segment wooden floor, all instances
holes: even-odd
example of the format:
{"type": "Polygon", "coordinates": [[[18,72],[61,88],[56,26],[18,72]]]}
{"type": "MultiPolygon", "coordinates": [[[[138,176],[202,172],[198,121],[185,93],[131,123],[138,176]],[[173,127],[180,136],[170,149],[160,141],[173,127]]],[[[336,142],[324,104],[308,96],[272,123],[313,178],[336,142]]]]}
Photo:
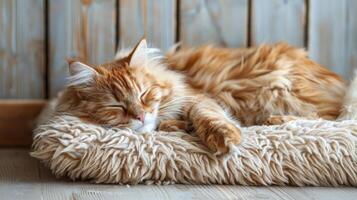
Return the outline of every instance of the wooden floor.
{"type": "Polygon", "coordinates": [[[252,200],[257,199],[278,200],[286,200],[295,199],[299,200],[308,199],[322,199],[326,200],[330,199],[357,200],[357,188],[333,188],[311,187],[298,188],[296,187],[257,187],[235,186],[225,186],[183,185],[155,186],[140,185],[136,186],[100,185],[83,182],[74,182],[64,179],[59,180],[52,176],[50,172],[46,169],[37,161],[29,156],[27,149],[18,149],[0,148],[0,200],[15,200],[19,199],[34,200],[44,199],[57,200],[76,200],[105,199],[109,200],[118,199],[143,199],[148,200],[153,199],[202,199],[207,200],[212,199],[216,200],[223,199],[243,199],[252,200]]]}

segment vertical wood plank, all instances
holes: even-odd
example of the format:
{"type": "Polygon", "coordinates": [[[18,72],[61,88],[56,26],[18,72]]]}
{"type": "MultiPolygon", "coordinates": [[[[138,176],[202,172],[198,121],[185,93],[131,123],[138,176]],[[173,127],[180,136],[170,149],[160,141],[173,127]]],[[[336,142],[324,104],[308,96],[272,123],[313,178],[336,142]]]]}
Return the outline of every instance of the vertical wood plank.
{"type": "Polygon", "coordinates": [[[184,45],[192,46],[210,43],[215,43],[219,45],[231,47],[243,47],[247,45],[248,19],[248,0],[181,0],[180,11],[180,39],[184,45]]]}
{"type": "Polygon", "coordinates": [[[331,69],[346,78],[352,78],[351,70],[356,67],[357,39],[356,21],[357,14],[356,12],[357,6],[355,1],[341,0],[315,0],[310,2],[310,12],[309,19],[310,17],[309,30],[309,49],[310,55],[313,59],[331,69]]]}
{"type": "Polygon", "coordinates": [[[268,0],[270,1],[262,0],[252,0],[252,20],[251,25],[252,29],[251,36],[252,45],[255,45],[263,43],[272,43],[282,41],[284,41],[297,46],[304,46],[304,41],[306,22],[306,6],[304,0],[268,0]]]}
{"type": "Polygon", "coordinates": [[[49,44],[50,48],[49,56],[50,96],[52,97],[56,95],[58,91],[62,89],[65,84],[68,73],[68,69],[66,57],[78,57],[92,64],[98,64],[109,61],[114,58],[115,47],[116,15],[115,0],[55,0],[49,0],[49,44]]]}
{"type": "Polygon", "coordinates": [[[347,1],[347,52],[346,57],[347,55],[346,62],[347,61],[343,74],[344,77],[351,80],[354,74],[353,72],[357,70],[357,11],[356,13],[357,7],[357,1],[347,1]]]}
{"type": "Polygon", "coordinates": [[[119,3],[119,48],[125,48],[134,46],[144,35],[150,44],[163,50],[165,50],[175,43],[176,31],[176,0],[120,0],[119,3]]]}
{"type": "Polygon", "coordinates": [[[45,94],[44,89],[44,74],[45,70],[44,61],[44,39],[45,35],[44,30],[44,0],[30,0],[22,1],[0,0],[0,98],[43,98],[45,94]]]}

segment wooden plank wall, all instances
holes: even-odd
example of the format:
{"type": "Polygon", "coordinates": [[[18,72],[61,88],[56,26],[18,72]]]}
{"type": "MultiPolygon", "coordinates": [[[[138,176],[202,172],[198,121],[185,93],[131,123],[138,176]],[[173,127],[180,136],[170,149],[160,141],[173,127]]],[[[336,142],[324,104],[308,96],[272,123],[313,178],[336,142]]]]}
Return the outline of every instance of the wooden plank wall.
{"type": "Polygon", "coordinates": [[[144,35],[150,43],[150,44],[163,50],[167,50],[170,46],[174,44],[176,39],[176,1],[170,0],[119,0],[119,13],[118,17],[119,25],[118,35],[119,41],[119,48],[125,48],[134,46],[144,35]]]}
{"type": "Polygon", "coordinates": [[[125,48],[133,46],[144,35],[153,46],[166,50],[173,44],[180,41],[185,45],[193,46],[210,43],[231,47],[244,47],[281,41],[285,41],[294,45],[307,48],[312,58],[345,77],[350,78],[353,70],[357,68],[357,1],[345,0],[192,0],[25,0],[0,0],[0,98],[13,99],[44,99],[55,96],[64,86],[68,71],[65,57],[79,57],[94,65],[111,60],[117,48],[125,48]]]}
{"type": "Polygon", "coordinates": [[[306,20],[306,6],[304,0],[268,0],[270,1],[262,0],[254,0],[252,3],[251,23],[252,31],[251,37],[252,45],[260,44],[267,42],[272,43],[274,42],[285,41],[295,46],[304,47],[305,42],[306,20]]]}
{"type": "Polygon", "coordinates": [[[309,17],[310,21],[309,28],[309,43],[308,45],[311,57],[336,72],[342,75],[346,78],[351,78],[352,72],[356,69],[357,65],[356,61],[357,57],[357,15],[356,11],[357,7],[357,2],[348,0],[322,0],[318,1],[310,1],[310,10],[309,17]]]}
{"type": "Polygon", "coordinates": [[[48,26],[49,40],[48,57],[49,55],[48,72],[49,96],[54,97],[63,87],[66,81],[68,74],[68,66],[65,58],[74,57],[82,59],[92,64],[98,64],[109,61],[114,57],[116,37],[116,4],[115,0],[95,0],[91,1],[87,0],[49,0],[48,11],[49,22],[48,26]]]}
{"type": "Polygon", "coordinates": [[[44,0],[28,0],[24,1],[14,0],[0,0],[0,98],[41,98],[45,97],[45,68],[44,57],[45,53],[44,16],[44,0]]]}
{"type": "Polygon", "coordinates": [[[184,45],[191,46],[195,46],[207,43],[213,43],[224,46],[235,47],[242,47],[247,46],[248,42],[248,0],[181,0],[179,5],[180,17],[179,39],[184,45]]]}

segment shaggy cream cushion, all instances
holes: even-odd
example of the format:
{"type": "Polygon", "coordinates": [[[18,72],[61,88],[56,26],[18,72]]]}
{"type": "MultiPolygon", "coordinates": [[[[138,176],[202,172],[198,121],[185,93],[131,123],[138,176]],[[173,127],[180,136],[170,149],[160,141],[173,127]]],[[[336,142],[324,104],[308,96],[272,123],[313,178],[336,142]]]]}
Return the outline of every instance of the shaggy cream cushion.
{"type": "Polygon", "coordinates": [[[114,128],[106,128],[84,123],[75,117],[55,114],[52,109],[55,101],[42,116],[42,121],[34,133],[33,151],[31,155],[42,161],[58,176],[67,176],[73,179],[91,180],[97,183],[111,183],[128,184],[147,183],[168,184],[172,183],[197,184],[231,184],[254,185],[296,185],[333,186],[344,185],[357,186],[357,120],[354,120],[356,113],[356,95],[352,92],[357,90],[357,81],[354,81],[347,95],[343,115],[338,122],[318,120],[314,121],[303,120],[293,121],[280,126],[258,126],[243,128],[244,140],[233,152],[224,156],[216,156],[209,152],[196,136],[178,132],[157,132],[142,134],[136,134],[129,130],[121,130],[114,128]]]}

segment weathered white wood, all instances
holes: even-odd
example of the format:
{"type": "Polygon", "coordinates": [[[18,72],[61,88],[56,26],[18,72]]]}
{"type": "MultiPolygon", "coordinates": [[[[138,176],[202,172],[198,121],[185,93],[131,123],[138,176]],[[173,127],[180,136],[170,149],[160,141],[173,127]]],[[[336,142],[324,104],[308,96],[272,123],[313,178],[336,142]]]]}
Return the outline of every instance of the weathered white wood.
{"type": "Polygon", "coordinates": [[[48,169],[29,156],[27,149],[5,148],[0,149],[0,200],[26,199],[35,200],[39,199],[64,200],[83,200],[98,199],[102,200],[125,199],[137,199],[154,200],[169,199],[173,200],[190,199],[202,199],[206,200],[229,199],[256,200],[266,199],[289,200],[303,200],[301,199],[328,200],[340,199],[347,200],[356,200],[357,192],[356,188],[340,187],[336,188],[326,187],[265,187],[243,186],[215,185],[175,185],[161,186],[153,185],[149,186],[143,185],[131,186],[127,186],[99,184],[94,184],[79,181],[75,182],[67,179],[57,179],[52,175],[48,169]]]}
{"type": "Polygon", "coordinates": [[[357,189],[352,187],[342,187],[344,188],[339,187],[335,188],[327,187],[278,187],[274,186],[276,187],[268,187],[269,190],[278,196],[282,197],[283,199],[290,200],[301,200],[305,199],[316,200],[320,199],[327,200],[334,200],[338,199],[349,200],[355,200],[357,196],[357,189]]]}
{"type": "Polygon", "coordinates": [[[241,186],[219,185],[197,185],[193,186],[187,185],[178,185],[174,186],[181,191],[185,191],[190,198],[188,199],[240,199],[244,200],[259,199],[265,199],[284,200],[284,198],[271,192],[268,187],[257,187],[241,186]]]}
{"type": "Polygon", "coordinates": [[[214,43],[225,46],[232,47],[243,47],[247,45],[248,19],[248,0],[181,0],[180,11],[180,39],[184,45],[192,46],[209,43],[214,43]]]}
{"type": "Polygon", "coordinates": [[[281,41],[287,42],[294,45],[299,46],[304,46],[305,37],[306,15],[306,9],[305,0],[268,0],[270,1],[262,0],[252,0],[252,13],[251,18],[252,20],[251,25],[252,29],[251,36],[252,45],[255,45],[263,43],[273,43],[281,41]]]}
{"type": "Polygon", "coordinates": [[[0,0],[0,98],[43,98],[45,94],[44,87],[44,75],[45,71],[44,60],[44,39],[45,35],[44,28],[44,0],[26,0],[24,1],[0,0]]]}
{"type": "Polygon", "coordinates": [[[63,89],[68,73],[68,66],[66,60],[67,57],[75,57],[80,58],[92,64],[98,64],[109,61],[114,58],[115,46],[115,36],[116,18],[115,0],[95,0],[91,1],[77,0],[49,0],[49,71],[50,93],[51,97],[55,96],[59,90],[63,89]]]}
{"type": "Polygon", "coordinates": [[[119,0],[119,32],[119,47],[122,48],[133,47],[142,37],[146,37],[149,43],[158,48],[165,50],[175,43],[176,31],[176,0],[119,0]]]}
{"type": "Polygon", "coordinates": [[[356,67],[357,39],[356,21],[357,14],[356,12],[357,6],[355,1],[343,0],[316,0],[310,1],[309,26],[309,49],[310,55],[313,59],[331,69],[346,78],[351,78],[352,75],[351,70],[356,67]]]}
{"type": "Polygon", "coordinates": [[[357,70],[357,11],[357,1],[348,1],[347,4],[347,56],[347,62],[345,67],[346,67],[344,74],[343,74],[345,78],[350,79],[351,79],[354,74],[355,73],[353,72],[357,70]]]}
{"type": "Polygon", "coordinates": [[[29,156],[26,149],[0,149],[0,200],[36,200],[41,199],[41,184],[39,180],[38,162],[34,159],[29,156]]]}

